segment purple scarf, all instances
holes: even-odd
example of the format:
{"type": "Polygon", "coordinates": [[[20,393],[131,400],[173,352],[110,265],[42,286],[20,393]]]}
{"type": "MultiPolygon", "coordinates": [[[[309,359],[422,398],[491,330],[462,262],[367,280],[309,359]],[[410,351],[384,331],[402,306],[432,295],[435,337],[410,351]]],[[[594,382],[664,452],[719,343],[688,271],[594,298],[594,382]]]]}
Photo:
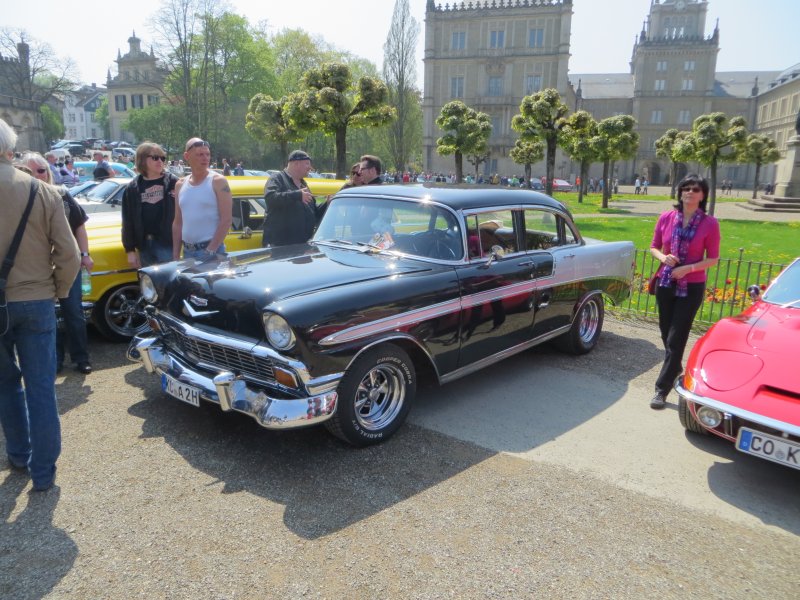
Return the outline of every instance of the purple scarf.
{"type": "MultiPolygon", "coordinates": [[[[684,265],[688,257],[689,246],[694,237],[698,227],[705,215],[703,211],[698,209],[691,218],[686,228],[682,226],[683,220],[683,216],[682,212],[676,210],[674,215],[670,247],[670,252],[678,257],[679,262],[677,266],[684,265]]],[[[672,267],[665,265],[659,278],[659,286],[669,287],[672,282],[671,277],[672,267]]],[[[676,280],[677,285],[675,295],[679,297],[686,297],[688,292],[687,282],[685,277],[676,280]]]]}

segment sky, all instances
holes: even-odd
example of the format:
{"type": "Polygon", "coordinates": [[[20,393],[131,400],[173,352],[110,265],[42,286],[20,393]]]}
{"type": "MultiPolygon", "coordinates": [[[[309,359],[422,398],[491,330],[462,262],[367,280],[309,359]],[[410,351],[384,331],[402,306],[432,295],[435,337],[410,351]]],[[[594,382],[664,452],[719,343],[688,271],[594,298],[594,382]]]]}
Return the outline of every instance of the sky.
{"type": "MultiPolygon", "coordinates": [[[[153,38],[149,23],[159,2],[126,5],[98,4],[93,8],[78,9],[79,5],[61,0],[38,0],[36,10],[4,8],[1,26],[25,29],[31,38],[49,43],[59,55],[71,57],[77,65],[80,82],[105,84],[108,68],[115,74],[117,51],[128,52],[127,40],[133,30],[142,41],[142,48],[148,51],[153,38]]],[[[720,25],[720,48],[716,71],[781,71],[800,62],[800,35],[796,32],[800,18],[800,2],[796,0],[709,0],[706,34],[710,34],[718,18],[720,25]]],[[[276,33],[285,28],[301,28],[338,48],[371,61],[381,68],[384,44],[393,13],[394,0],[298,0],[297,9],[287,8],[287,4],[260,0],[226,0],[234,12],[246,16],[252,25],[266,20],[270,33],[276,33]]],[[[648,13],[651,0],[573,0],[570,73],[627,73],[633,44],[648,13]]],[[[420,25],[417,76],[418,86],[422,87],[425,7],[427,0],[408,0],[411,13],[420,25]]]]}

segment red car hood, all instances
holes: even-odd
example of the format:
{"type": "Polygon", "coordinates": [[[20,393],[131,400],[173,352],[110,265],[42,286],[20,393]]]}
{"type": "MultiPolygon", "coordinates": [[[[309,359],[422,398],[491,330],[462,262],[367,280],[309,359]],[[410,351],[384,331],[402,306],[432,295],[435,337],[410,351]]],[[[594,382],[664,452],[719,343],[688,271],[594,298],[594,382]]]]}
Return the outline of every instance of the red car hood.
{"type": "Polygon", "coordinates": [[[797,353],[800,348],[800,309],[757,302],[740,316],[721,320],[695,344],[687,364],[687,371],[694,374],[697,385],[694,393],[782,421],[800,425],[800,364],[797,359],[797,353]]]}

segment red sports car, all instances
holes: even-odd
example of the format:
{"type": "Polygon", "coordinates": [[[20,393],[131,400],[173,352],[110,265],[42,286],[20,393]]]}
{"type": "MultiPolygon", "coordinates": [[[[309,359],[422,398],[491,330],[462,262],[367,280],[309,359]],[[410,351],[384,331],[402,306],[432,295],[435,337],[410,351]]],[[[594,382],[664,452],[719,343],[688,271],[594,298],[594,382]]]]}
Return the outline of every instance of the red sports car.
{"type": "Polygon", "coordinates": [[[800,257],[777,277],[761,297],[757,285],[750,288],[754,303],[740,315],[719,321],[696,343],[689,357],[684,375],[676,381],[675,388],[679,395],[679,416],[681,423],[687,430],[698,433],[710,432],[733,442],[739,451],[800,470],[800,363],[797,358],[800,347],[800,257]]]}

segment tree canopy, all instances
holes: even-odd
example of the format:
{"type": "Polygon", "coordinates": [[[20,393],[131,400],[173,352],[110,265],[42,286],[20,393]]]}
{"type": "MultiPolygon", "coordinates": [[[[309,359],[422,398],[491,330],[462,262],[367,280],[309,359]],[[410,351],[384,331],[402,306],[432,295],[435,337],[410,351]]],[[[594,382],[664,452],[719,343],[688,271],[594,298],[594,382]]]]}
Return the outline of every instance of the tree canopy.
{"type": "Polygon", "coordinates": [[[774,139],[767,135],[761,134],[749,134],[740,148],[738,159],[744,163],[751,163],[755,165],[755,170],[752,197],[754,200],[757,196],[761,167],[765,164],[776,162],[780,159],[781,154],[774,139]]]}
{"type": "Polygon", "coordinates": [[[677,174],[678,164],[682,161],[681,157],[693,154],[694,150],[689,139],[689,132],[678,130],[673,128],[668,130],[659,138],[655,141],[656,156],[669,160],[671,164],[670,171],[670,198],[675,198],[675,194],[677,183],[677,174]]]}
{"type": "Polygon", "coordinates": [[[639,135],[634,129],[637,121],[630,115],[619,115],[604,119],[597,123],[596,135],[591,139],[591,144],[597,156],[603,163],[603,189],[602,208],[608,208],[608,202],[610,198],[612,185],[611,178],[612,166],[615,161],[632,158],[638,149],[639,141],[639,135]]]}
{"type": "Polygon", "coordinates": [[[562,130],[561,145],[572,160],[577,161],[579,165],[580,184],[578,188],[578,201],[582,202],[587,183],[588,170],[592,163],[600,159],[596,149],[591,142],[592,138],[597,135],[597,122],[588,111],[578,111],[569,116],[566,120],[562,130]]]}
{"type": "Polygon", "coordinates": [[[491,120],[488,114],[479,112],[460,101],[456,100],[443,105],[435,124],[444,131],[444,135],[437,139],[437,152],[442,155],[454,155],[455,163],[456,183],[461,183],[463,179],[463,156],[468,154],[479,155],[486,152],[488,140],[492,129],[491,120]]]}

